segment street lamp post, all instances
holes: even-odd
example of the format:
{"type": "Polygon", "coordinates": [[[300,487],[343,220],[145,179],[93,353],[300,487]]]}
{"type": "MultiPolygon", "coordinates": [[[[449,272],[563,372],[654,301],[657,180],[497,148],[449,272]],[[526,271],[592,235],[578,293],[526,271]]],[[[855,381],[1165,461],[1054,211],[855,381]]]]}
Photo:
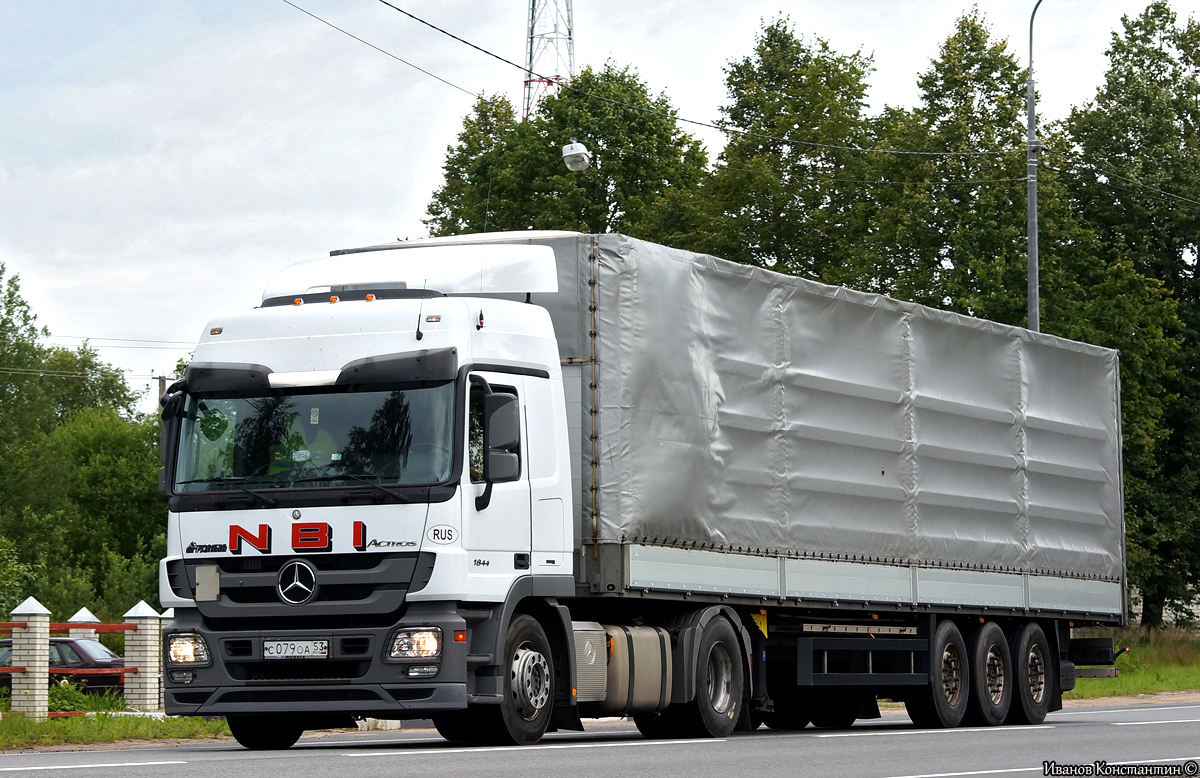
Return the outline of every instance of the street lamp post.
{"type": "Polygon", "coordinates": [[[1040,330],[1039,272],[1038,241],[1037,189],[1037,175],[1039,142],[1036,135],[1035,118],[1035,101],[1033,59],[1033,26],[1035,13],[1043,0],[1038,0],[1031,14],[1029,40],[1029,61],[1027,87],[1027,224],[1028,322],[1028,328],[1036,332],[1040,330]]]}

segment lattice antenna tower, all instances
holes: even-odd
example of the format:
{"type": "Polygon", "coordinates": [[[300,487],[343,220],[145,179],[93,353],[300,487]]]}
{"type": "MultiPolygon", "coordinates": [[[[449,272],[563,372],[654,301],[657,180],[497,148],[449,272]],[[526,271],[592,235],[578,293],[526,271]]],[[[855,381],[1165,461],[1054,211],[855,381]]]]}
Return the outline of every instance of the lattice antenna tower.
{"type": "Polygon", "coordinates": [[[530,0],[529,8],[526,71],[522,119],[528,119],[541,97],[570,80],[574,74],[574,52],[572,0],[530,0]]]}

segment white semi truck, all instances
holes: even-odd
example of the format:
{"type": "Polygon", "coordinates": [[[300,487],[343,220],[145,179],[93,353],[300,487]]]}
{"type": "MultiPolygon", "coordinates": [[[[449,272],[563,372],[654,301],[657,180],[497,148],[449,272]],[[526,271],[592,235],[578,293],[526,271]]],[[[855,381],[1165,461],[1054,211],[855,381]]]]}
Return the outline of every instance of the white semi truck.
{"type": "Polygon", "coordinates": [[[619,235],[542,232],[476,235],[343,250],[284,269],[269,283],[259,307],[211,320],[185,373],[163,396],[162,488],[169,498],[168,553],[161,566],[160,599],[176,613],[163,635],[166,710],[173,715],[225,715],[238,742],[250,748],[287,748],[308,728],[347,725],[356,717],[430,718],[448,740],[527,744],[598,716],[629,715],[647,737],[724,736],[739,728],[843,727],[878,714],[877,699],[902,700],[918,727],[1040,722],[1074,683],[1076,665],[1113,665],[1112,641],[1072,638],[1072,627],[1124,625],[1126,596],[1118,364],[1114,351],[667,248],[619,235]]]}

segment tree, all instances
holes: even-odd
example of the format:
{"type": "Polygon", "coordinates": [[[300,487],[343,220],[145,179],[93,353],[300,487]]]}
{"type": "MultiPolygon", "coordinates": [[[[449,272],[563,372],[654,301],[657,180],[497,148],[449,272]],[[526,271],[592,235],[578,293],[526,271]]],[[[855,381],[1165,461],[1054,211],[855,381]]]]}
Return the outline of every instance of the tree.
{"type": "Polygon", "coordinates": [[[860,153],[844,150],[863,141],[866,76],[871,69],[870,58],[859,54],[839,55],[821,38],[810,43],[796,35],[791,23],[783,18],[765,26],[757,37],[752,55],[731,62],[725,71],[729,104],[721,108],[722,124],[731,134],[712,175],[697,194],[702,204],[688,213],[676,203],[676,212],[692,224],[691,235],[681,235],[680,243],[734,260],[834,283],[847,281],[845,254],[860,236],[852,227],[851,213],[857,203],[858,189],[840,184],[839,179],[855,179],[860,153]]]}
{"type": "Polygon", "coordinates": [[[518,123],[511,104],[503,97],[479,98],[458,137],[458,144],[447,149],[445,181],[431,199],[426,222],[433,236],[500,230],[561,229],[600,233],[619,230],[634,235],[647,235],[656,202],[670,189],[695,187],[703,174],[707,160],[699,143],[678,129],[670,103],[665,96],[653,97],[634,72],[607,64],[599,72],[586,67],[568,86],[542,100],[531,119],[518,123]],[[594,153],[593,166],[584,172],[569,172],[562,163],[561,148],[574,136],[594,153]]]}
{"type": "Polygon", "coordinates": [[[1067,169],[1064,177],[1076,210],[1099,236],[1101,253],[1128,258],[1138,272],[1160,280],[1178,300],[1182,347],[1172,359],[1173,372],[1164,376],[1168,395],[1163,422],[1170,433],[1156,440],[1155,455],[1162,467],[1154,478],[1130,480],[1127,496],[1132,507],[1130,572],[1143,597],[1142,623],[1157,627],[1169,611],[1185,617],[1200,583],[1200,446],[1200,278],[1196,273],[1200,220],[1200,207],[1162,194],[1169,192],[1200,201],[1200,24],[1191,19],[1182,26],[1166,2],[1157,0],[1136,18],[1124,17],[1108,51],[1109,68],[1093,102],[1073,110],[1052,147],[1067,150],[1050,158],[1067,169]]]}

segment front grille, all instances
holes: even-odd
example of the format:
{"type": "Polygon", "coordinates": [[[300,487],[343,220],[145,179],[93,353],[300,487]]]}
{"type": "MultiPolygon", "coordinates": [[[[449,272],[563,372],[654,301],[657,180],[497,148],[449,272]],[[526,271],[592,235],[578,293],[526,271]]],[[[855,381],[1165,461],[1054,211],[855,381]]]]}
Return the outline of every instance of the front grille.
{"type": "Polygon", "coordinates": [[[360,655],[369,653],[370,642],[369,638],[364,637],[362,638],[346,638],[341,640],[341,653],[345,655],[360,655]]]}
{"type": "MultiPolygon", "coordinates": [[[[313,555],[305,559],[319,571],[328,570],[368,570],[380,567],[387,559],[416,557],[416,553],[403,553],[395,554],[357,553],[359,554],[313,555]]],[[[263,557],[226,557],[216,560],[222,571],[231,575],[264,572],[278,573],[283,564],[291,560],[293,556],[280,555],[263,557]]]]}
{"type": "Polygon", "coordinates": [[[277,590],[273,587],[246,587],[232,588],[221,593],[232,602],[240,604],[271,603],[279,602],[277,590]]]}
{"type": "Polygon", "coordinates": [[[278,690],[262,689],[233,691],[224,693],[219,699],[219,703],[258,703],[281,702],[302,703],[315,702],[364,701],[380,701],[379,695],[370,689],[329,689],[314,688],[310,689],[278,690]]]}
{"type": "Polygon", "coordinates": [[[232,678],[244,681],[327,680],[348,680],[360,678],[366,675],[370,667],[370,661],[340,660],[281,660],[269,660],[258,662],[226,662],[226,668],[232,678]]]}

